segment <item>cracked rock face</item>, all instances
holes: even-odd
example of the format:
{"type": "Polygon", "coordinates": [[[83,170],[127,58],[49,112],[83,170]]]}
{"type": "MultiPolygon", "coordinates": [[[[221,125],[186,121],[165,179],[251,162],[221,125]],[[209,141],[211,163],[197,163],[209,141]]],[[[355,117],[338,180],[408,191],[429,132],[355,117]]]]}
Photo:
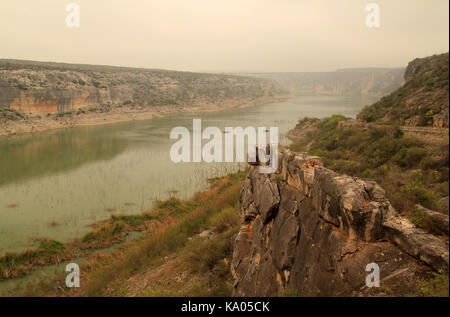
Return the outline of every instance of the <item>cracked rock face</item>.
{"type": "Polygon", "coordinates": [[[232,263],[235,296],[278,296],[287,291],[294,290],[304,296],[341,296],[350,295],[365,287],[366,265],[373,262],[379,265],[381,278],[395,275],[399,272],[423,269],[442,271],[448,264],[448,244],[416,228],[407,220],[398,216],[386,198],[384,190],[374,182],[338,174],[323,167],[320,158],[280,149],[278,172],[270,175],[259,173],[258,167],[251,167],[240,194],[241,229],[236,239],[232,263]]]}

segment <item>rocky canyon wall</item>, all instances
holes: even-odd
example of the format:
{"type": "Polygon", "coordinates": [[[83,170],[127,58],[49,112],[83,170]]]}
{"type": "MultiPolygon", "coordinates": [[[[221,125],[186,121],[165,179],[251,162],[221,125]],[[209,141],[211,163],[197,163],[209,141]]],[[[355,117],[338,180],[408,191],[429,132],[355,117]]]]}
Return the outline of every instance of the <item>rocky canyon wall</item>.
{"type": "Polygon", "coordinates": [[[33,114],[64,113],[82,108],[106,105],[110,107],[132,106],[140,109],[155,106],[187,107],[212,105],[217,107],[222,104],[231,103],[247,102],[257,98],[276,95],[283,92],[280,86],[272,80],[220,74],[195,73],[107,66],[67,64],[9,60],[0,60],[0,108],[8,108],[33,114]]]}
{"type": "Polygon", "coordinates": [[[320,158],[303,153],[295,153],[282,148],[279,158],[279,170],[273,174],[260,174],[258,166],[251,167],[240,194],[239,209],[242,221],[240,232],[236,238],[232,264],[235,296],[279,296],[292,291],[301,296],[340,296],[357,295],[364,290],[367,264],[375,263],[379,264],[382,285],[409,272],[428,270],[442,272],[448,268],[448,243],[443,241],[416,228],[406,219],[398,215],[389,202],[383,189],[373,181],[360,179],[338,174],[324,167],[320,158]]]}

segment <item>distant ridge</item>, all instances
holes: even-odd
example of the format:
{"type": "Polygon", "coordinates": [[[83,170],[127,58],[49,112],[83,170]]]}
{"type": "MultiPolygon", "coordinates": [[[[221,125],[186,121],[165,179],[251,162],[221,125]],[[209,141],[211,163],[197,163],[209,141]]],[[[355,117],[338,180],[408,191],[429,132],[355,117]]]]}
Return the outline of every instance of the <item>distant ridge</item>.
{"type": "Polygon", "coordinates": [[[376,97],[380,97],[389,93],[401,86],[403,79],[404,68],[347,68],[329,72],[290,72],[284,73],[280,72],[268,73],[243,73],[242,75],[267,78],[275,80],[292,93],[296,95],[335,95],[339,96],[354,95],[367,95],[376,97]]]}

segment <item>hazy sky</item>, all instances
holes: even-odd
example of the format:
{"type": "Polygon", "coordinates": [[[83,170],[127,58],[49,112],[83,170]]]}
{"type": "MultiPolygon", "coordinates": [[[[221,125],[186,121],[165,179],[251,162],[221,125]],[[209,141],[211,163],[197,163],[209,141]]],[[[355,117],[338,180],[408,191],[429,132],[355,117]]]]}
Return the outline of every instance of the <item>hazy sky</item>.
{"type": "Polygon", "coordinates": [[[387,66],[405,66],[411,59],[449,51],[449,0],[382,0],[374,1],[352,0],[121,0],[0,0],[0,58],[10,58],[65,62],[130,66],[195,71],[249,72],[254,71],[325,71],[348,67],[387,66]],[[381,28],[367,28],[365,7],[368,2],[377,2],[380,7],[381,28]],[[65,6],[72,1],[80,5],[80,28],[67,28],[65,23],[66,15],[65,6]]]}

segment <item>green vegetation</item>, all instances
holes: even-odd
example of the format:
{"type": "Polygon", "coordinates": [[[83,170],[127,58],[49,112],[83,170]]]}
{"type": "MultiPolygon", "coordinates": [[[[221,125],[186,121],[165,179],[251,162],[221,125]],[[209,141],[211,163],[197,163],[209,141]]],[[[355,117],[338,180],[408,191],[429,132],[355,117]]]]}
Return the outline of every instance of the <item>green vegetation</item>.
{"type": "Polygon", "coordinates": [[[320,121],[319,119],[306,116],[304,117],[298,121],[298,126],[300,126],[308,122],[315,123],[319,122],[320,121]]]}
{"type": "Polygon", "coordinates": [[[34,250],[28,250],[22,253],[7,253],[0,257],[0,281],[5,279],[19,277],[26,275],[33,266],[38,265],[45,265],[58,263],[76,256],[76,252],[69,247],[56,241],[49,239],[42,239],[39,244],[38,248],[34,250]]]}
{"type": "MultiPolygon", "coordinates": [[[[365,178],[373,178],[387,191],[387,195],[394,207],[412,218],[417,219],[417,215],[413,212],[415,204],[420,204],[431,209],[437,209],[438,199],[448,195],[448,186],[449,158],[448,147],[436,148],[432,151],[426,150],[424,144],[419,140],[409,136],[405,136],[400,128],[394,125],[376,126],[353,126],[346,123],[347,119],[340,115],[337,115],[315,122],[318,129],[303,140],[292,145],[291,149],[304,152],[309,145],[309,153],[323,157],[325,166],[338,172],[365,178]]],[[[422,221],[422,227],[429,231],[436,232],[435,228],[427,221],[422,221]]]]}
{"type": "Polygon", "coordinates": [[[407,296],[422,297],[449,297],[449,277],[448,272],[443,274],[439,274],[435,273],[432,278],[426,278],[428,279],[420,278],[411,278],[410,283],[411,287],[414,291],[407,296]]]}
{"type": "Polygon", "coordinates": [[[20,120],[25,119],[25,115],[22,113],[13,109],[8,108],[0,106],[0,121],[6,120],[5,121],[11,120],[12,121],[16,121],[20,120]]]}
{"type": "MultiPolygon", "coordinates": [[[[226,208],[219,213],[212,217],[210,223],[212,227],[213,227],[215,232],[220,233],[222,233],[229,230],[230,229],[239,225],[239,216],[235,209],[233,208],[226,208]]],[[[230,197],[230,199],[237,200],[232,196],[234,196],[234,192],[230,197]]]]}

